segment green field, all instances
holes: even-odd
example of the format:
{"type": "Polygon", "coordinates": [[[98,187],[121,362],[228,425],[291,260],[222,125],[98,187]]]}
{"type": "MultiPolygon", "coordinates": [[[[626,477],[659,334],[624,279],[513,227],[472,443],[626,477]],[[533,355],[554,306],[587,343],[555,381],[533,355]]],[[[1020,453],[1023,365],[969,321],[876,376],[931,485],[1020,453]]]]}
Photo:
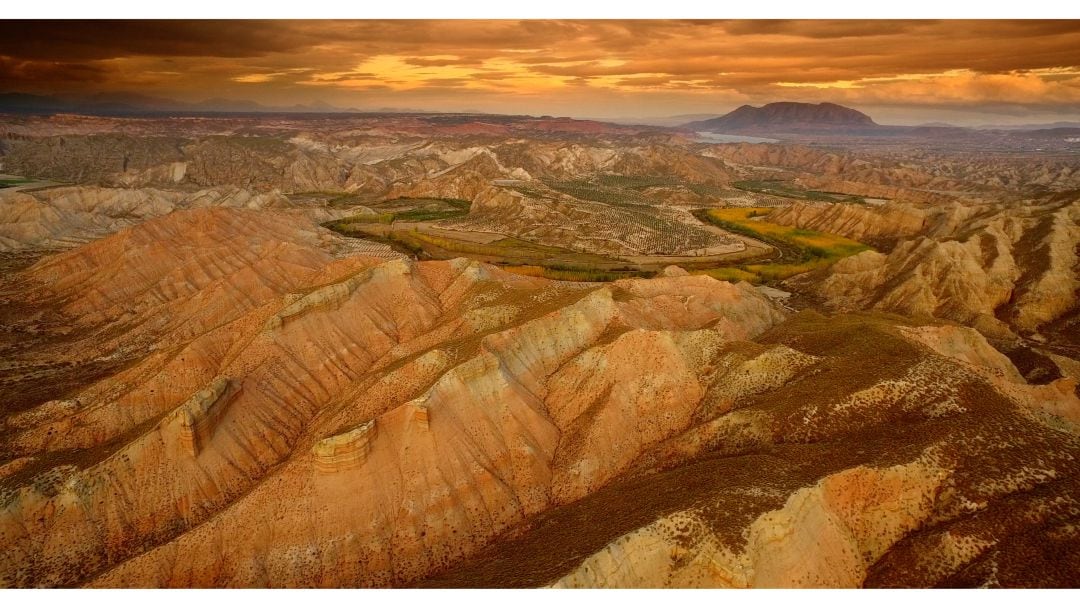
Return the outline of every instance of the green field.
{"type": "Polygon", "coordinates": [[[838,235],[770,223],[757,218],[767,215],[771,210],[767,208],[722,208],[699,213],[698,217],[731,232],[760,240],[777,248],[781,253],[781,259],[774,263],[748,264],[697,271],[724,280],[744,280],[755,283],[783,280],[791,276],[826,267],[840,259],[870,249],[867,245],[838,235]]]}
{"type": "Polygon", "coordinates": [[[779,180],[749,180],[747,181],[739,181],[732,184],[735,188],[745,191],[800,200],[865,204],[863,197],[839,193],[803,189],[791,182],[779,180]]]}
{"type": "Polygon", "coordinates": [[[600,184],[589,181],[577,180],[579,181],[551,181],[546,184],[555,190],[581,200],[596,202],[617,206],[651,206],[657,203],[646,197],[634,188],[600,184]]]}
{"type": "Polygon", "coordinates": [[[689,182],[676,177],[668,176],[632,176],[612,174],[606,174],[596,178],[596,183],[602,186],[636,190],[642,190],[653,187],[683,187],[700,196],[712,196],[719,197],[731,194],[731,190],[712,184],[689,182]]]}
{"type": "Polygon", "coordinates": [[[0,179],[0,188],[4,188],[11,187],[28,183],[32,182],[32,180],[23,178],[9,178],[7,179],[0,179]]]}
{"type": "Polygon", "coordinates": [[[607,282],[627,278],[655,277],[656,271],[609,271],[592,268],[579,268],[572,266],[509,265],[502,265],[502,269],[522,275],[542,277],[548,279],[581,282],[607,282]]]}
{"type": "Polygon", "coordinates": [[[346,217],[331,223],[330,227],[339,231],[347,230],[349,224],[391,224],[395,222],[418,222],[435,221],[468,215],[470,203],[464,200],[437,198],[398,198],[365,205],[377,210],[386,209],[386,211],[368,214],[359,214],[346,217]]]}
{"type": "MultiPolygon", "coordinates": [[[[367,205],[377,212],[347,217],[324,225],[344,235],[370,239],[388,244],[397,250],[420,259],[447,259],[464,256],[503,266],[510,272],[553,279],[596,282],[655,275],[655,268],[630,264],[616,258],[545,245],[507,236],[490,242],[474,242],[466,238],[392,225],[396,222],[424,222],[460,216],[468,213],[468,201],[425,198],[384,200],[367,205]]],[[[697,218],[729,231],[768,243],[776,249],[775,259],[767,261],[707,265],[691,262],[685,265],[692,273],[709,275],[721,280],[761,283],[782,280],[794,275],[825,267],[842,258],[869,249],[865,244],[836,235],[771,223],[761,220],[773,210],[764,206],[744,208],[718,208],[695,211],[697,218]]],[[[563,184],[566,189],[587,189],[594,195],[607,188],[593,184],[563,184]]],[[[636,184],[646,183],[642,177],[636,184]]]]}
{"type": "Polygon", "coordinates": [[[654,187],[684,187],[701,196],[723,196],[732,192],[715,185],[688,182],[672,176],[636,176],[613,174],[604,174],[589,180],[561,181],[546,182],[551,188],[579,199],[615,205],[654,205],[658,202],[645,196],[643,190],[654,187]]]}
{"type": "Polygon", "coordinates": [[[594,181],[596,184],[607,187],[634,189],[645,189],[650,187],[679,185],[681,181],[675,177],[667,176],[638,176],[615,174],[603,174],[596,177],[594,181]]]}
{"type": "Polygon", "coordinates": [[[340,226],[338,222],[330,222],[326,226],[348,236],[359,237],[385,243],[397,250],[420,259],[447,259],[466,256],[498,265],[511,272],[557,280],[603,282],[626,278],[654,276],[656,271],[639,269],[613,258],[535,243],[508,236],[488,243],[473,242],[414,230],[375,227],[372,222],[347,222],[340,226]]]}

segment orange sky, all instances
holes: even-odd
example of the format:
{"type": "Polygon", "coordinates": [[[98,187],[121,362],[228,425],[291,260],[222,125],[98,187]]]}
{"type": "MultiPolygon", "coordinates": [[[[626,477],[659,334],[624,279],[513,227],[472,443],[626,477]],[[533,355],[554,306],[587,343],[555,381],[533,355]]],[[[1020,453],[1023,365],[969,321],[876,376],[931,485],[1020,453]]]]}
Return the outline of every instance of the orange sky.
{"type": "Polygon", "coordinates": [[[72,94],[125,91],[197,102],[209,98],[247,99],[281,105],[318,101],[364,109],[387,107],[566,115],[582,117],[633,117],[725,112],[739,105],[780,100],[831,101],[863,109],[881,122],[904,123],[943,119],[959,122],[1009,122],[1080,118],[1080,21],[740,21],[718,22],[638,21],[241,21],[55,22],[6,22],[0,41],[0,91],[72,94]]]}

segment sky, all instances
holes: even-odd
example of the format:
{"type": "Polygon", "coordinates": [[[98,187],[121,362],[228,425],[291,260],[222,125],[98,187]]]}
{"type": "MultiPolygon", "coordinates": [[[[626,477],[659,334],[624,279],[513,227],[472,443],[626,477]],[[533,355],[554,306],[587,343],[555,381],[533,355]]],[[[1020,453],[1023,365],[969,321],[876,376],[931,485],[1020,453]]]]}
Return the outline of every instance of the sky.
{"type": "Polygon", "coordinates": [[[626,119],[696,114],[722,114],[744,104],[758,105],[774,101],[835,102],[860,109],[884,124],[914,124],[943,121],[958,124],[1008,124],[1080,119],[1080,21],[780,21],[556,21],[550,20],[340,21],[6,21],[0,39],[0,91],[75,96],[128,92],[192,102],[215,98],[256,101],[268,105],[327,103],[338,107],[363,109],[398,108],[626,119]]]}

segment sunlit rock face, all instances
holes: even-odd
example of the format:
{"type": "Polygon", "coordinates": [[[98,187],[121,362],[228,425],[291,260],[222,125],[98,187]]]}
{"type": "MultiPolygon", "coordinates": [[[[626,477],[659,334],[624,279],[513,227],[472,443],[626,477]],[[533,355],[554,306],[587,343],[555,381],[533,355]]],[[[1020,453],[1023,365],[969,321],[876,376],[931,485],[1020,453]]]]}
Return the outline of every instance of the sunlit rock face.
{"type": "Polygon", "coordinates": [[[866,251],[842,260],[823,272],[791,278],[790,286],[813,292],[832,310],[876,309],[907,315],[937,316],[972,326],[990,337],[1006,339],[1014,333],[1030,336],[1055,323],[1070,322],[1077,312],[1078,277],[1076,243],[1080,237],[1080,200],[1073,196],[1061,196],[1015,205],[985,205],[976,211],[963,206],[932,218],[914,235],[899,226],[878,232],[889,214],[869,211],[858,214],[834,212],[823,208],[816,212],[781,211],[779,220],[793,225],[818,228],[853,234],[867,234],[866,229],[889,235],[899,241],[890,252],[866,251]],[[849,221],[867,215],[867,221],[849,221]]]}
{"type": "Polygon", "coordinates": [[[1080,418],[1077,301],[1077,171],[1059,157],[933,152],[899,143],[883,152],[790,144],[714,144],[686,132],[550,118],[398,115],[321,120],[225,118],[199,121],[33,118],[0,139],[4,171],[21,171],[39,181],[0,191],[0,587],[803,587],[1074,586],[1080,577],[1080,418]],[[753,206],[773,226],[844,235],[874,248],[784,280],[759,285],[715,280],[706,272],[756,264],[802,264],[801,252],[703,224],[701,210],[753,206]],[[458,248],[412,248],[388,236],[394,231],[458,240],[458,248]],[[344,218],[377,228],[362,239],[339,227],[344,218]]]}
{"type": "MultiPolygon", "coordinates": [[[[605,544],[535,585],[856,586],[873,578],[876,566],[929,520],[957,520],[971,508],[1005,508],[1016,492],[1047,483],[1048,499],[1069,499],[1078,401],[1069,389],[1049,400],[975,331],[946,327],[905,327],[873,316],[830,319],[782,312],[752,288],[683,273],[607,284],[563,283],[518,276],[470,260],[419,262],[348,255],[335,236],[249,211],[211,209],[171,214],[39,263],[18,275],[23,300],[47,312],[31,330],[48,335],[38,350],[76,362],[108,355],[108,335],[124,334],[125,367],[83,385],[68,399],[14,411],[5,422],[4,579],[6,585],[187,586],[376,586],[420,583],[474,564],[511,529],[530,529],[532,519],[577,511],[601,517],[607,495],[656,475],[762,453],[789,463],[755,470],[758,496],[735,518],[721,514],[736,490],[719,486],[686,486],[666,496],[674,510],[645,502],[605,544]],[[959,453],[988,431],[1004,450],[1023,443],[1031,460],[986,481],[973,481],[979,463],[959,453]],[[824,455],[839,443],[851,446],[845,459],[824,455]]],[[[958,566],[987,556],[971,550],[949,553],[958,566]]]]}

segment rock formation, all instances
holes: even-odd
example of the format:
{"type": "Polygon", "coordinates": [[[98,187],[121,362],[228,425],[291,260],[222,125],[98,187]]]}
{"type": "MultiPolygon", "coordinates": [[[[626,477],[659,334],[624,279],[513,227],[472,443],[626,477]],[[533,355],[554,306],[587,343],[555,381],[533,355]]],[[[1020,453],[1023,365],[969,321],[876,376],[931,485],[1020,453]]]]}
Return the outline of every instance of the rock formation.
{"type": "MultiPolygon", "coordinates": [[[[1077,226],[1080,211],[1075,196],[1062,196],[1050,200],[1034,201],[1022,207],[993,207],[973,212],[964,206],[927,224],[920,233],[904,240],[904,230],[888,231],[901,241],[887,254],[869,250],[840,261],[821,274],[791,278],[791,285],[814,293],[835,310],[880,309],[907,315],[930,315],[972,325],[991,337],[1006,338],[1013,332],[1038,337],[1039,329],[1072,314],[1076,311],[1078,282],[1075,244],[1080,236],[1077,226]]],[[[808,214],[789,209],[778,213],[779,220],[801,226],[827,227],[852,234],[875,222],[865,221],[843,228],[844,216],[858,214],[835,212],[808,214]]],[[[876,218],[884,215],[864,210],[876,218]]]]}
{"type": "Polygon", "coordinates": [[[1080,575],[1080,399],[1078,206],[1069,159],[905,147],[833,149],[794,145],[711,144],[671,131],[551,118],[456,115],[362,116],[319,120],[284,117],[270,125],[245,117],[131,120],[64,116],[12,119],[0,140],[4,170],[74,183],[7,187],[0,196],[0,587],[800,587],[1073,586],[1080,575]],[[360,213],[394,220],[398,197],[436,197],[424,208],[469,209],[429,223],[439,230],[468,227],[495,248],[512,241],[585,264],[600,252],[630,264],[636,255],[742,248],[745,241],[698,223],[691,211],[728,204],[773,207],[767,222],[846,235],[876,247],[824,268],[760,287],[713,279],[711,262],[657,260],[655,277],[592,282],[553,281],[463,257],[436,261],[319,227],[325,221],[360,213]],[[791,196],[732,189],[754,180],[782,180],[791,196]],[[862,205],[833,191],[888,198],[862,205]]]}
{"type": "Polygon", "coordinates": [[[753,288],[675,272],[652,280],[622,280],[607,285],[560,283],[513,275],[467,260],[421,263],[332,256],[336,240],[249,211],[209,209],[171,214],[38,264],[16,277],[20,285],[43,284],[20,292],[75,330],[51,338],[71,359],[93,350],[100,331],[124,333],[131,358],[125,370],[75,389],[72,407],[52,405],[8,416],[4,427],[7,460],[34,459],[7,476],[0,530],[7,550],[0,564],[4,585],[189,586],[378,586],[420,582],[432,575],[450,575],[535,518],[575,511],[628,484],[695,467],[705,453],[734,466],[748,454],[837,443],[893,426],[891,448],[808,458],[805,471],[775,478],[762,467],[742,478],[776,486],[754,507],[722,524],[749,533],[746,545],[697,529],[731,506],[703,511],[695,492],[711,485],[664,494],[682,509],[642,509],[608,543],[535,584],[792,586],[861,585],[912,532],[966,502],[1008,495],[1039,477],[1011,467],[999,489],[966,488],[943,502],[948,479],[977,474],[978,464],[959,455],[963,437],[989,431],[985,419],[1000,419],[1040,463],[1043,477],[1064,480],[1052,494],[1063,499],[1074,475],[1075,434],[1056,429],[1080,408],[1075,393],[1061,391],[1055,410],[1033,407],[1042,387],[1027,385],[981,337],[941,330],[897,328],[887,320],[789,319],[753,288]],[[217,280],[192,274],[179,285],[148,271],[147,261],[200,233],[229,246],[210,250],[216,268],[277,278],[218,311],[188,305],[225,294],[217,280]],[[282,232],[307,248],[294,250],[270,243],[282,232]],[[941,432],[904,433],[912,422],[941,426],[941,432]],[[53,456],[74,450],[82,455],[68,464],[51,464],[53,456]],[[121,250],[140,257],[142,266],[125,265],[121,250]],[[181,323],[152,323],[166,311],[181,323]]]}
{"type": "Polygon", "coordinates": [[[927,226],[929,212],[922,208],[898,204],[891,204],[882,209],[864,205],[823,203],[819,204],[796,203],[792,205],[780,208],[769,215],[768,220],[778,224],[842,235],[857,241],[876,244],[882,248],[890,248],[899,240],[910,238],[923,232],[927,226]]]}

